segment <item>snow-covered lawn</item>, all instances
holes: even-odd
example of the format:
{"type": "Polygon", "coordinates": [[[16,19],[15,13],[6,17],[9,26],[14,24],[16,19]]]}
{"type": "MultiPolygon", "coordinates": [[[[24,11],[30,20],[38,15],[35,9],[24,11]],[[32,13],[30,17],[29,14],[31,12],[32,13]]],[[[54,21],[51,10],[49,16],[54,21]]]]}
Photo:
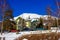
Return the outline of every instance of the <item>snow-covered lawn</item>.
{"type": "MultiPolygon", "coordinates": [[[[45,33],[56,32],[60,32],[60,30],[55,31],[57,30],[43,30],[39,31],[40,30],[36,31],[29,31],[19,32],[19,34],[16,34],[16,31],[14,34],[13,32],[7,33],[3,33],[2,36],[0,32],[0,37],[5,37],[5,40],[14,40],[19,37],[23,35],[30,34],[36,34],[45,33]]],[[[0,40],[1,40],[1,39],[0,38],[0,40]]]]}
{"type": "Polygon", "coordinates": [[[30,34],[30,33],[26,31],[27,32],[19,32],[19,34],[16,34],[16,32],[4,33],[3,32],[2,36],[0,32],[0,37],[4,38],[5,36],[5,40],[14,40],[19,37],[26,34],[30,34]]]}

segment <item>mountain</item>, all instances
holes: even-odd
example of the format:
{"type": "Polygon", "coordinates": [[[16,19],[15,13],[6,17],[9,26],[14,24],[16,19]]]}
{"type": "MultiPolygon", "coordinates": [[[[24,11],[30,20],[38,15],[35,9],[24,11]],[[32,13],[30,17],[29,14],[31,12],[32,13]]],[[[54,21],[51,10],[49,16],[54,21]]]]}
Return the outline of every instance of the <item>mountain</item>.
{"type": "MultiPolygon", "coordinates": [[[[28,20],[28,18],[32,19],[36,19],[41,17],[42,18],[47,19],[48,17],[48,15],[40,15],[36,13],[24,13],[16,17],[14,17],[14,21],[15,20],[19,17],[24,18],[22,19],[28,20]]],[[[57,18],[58,17],[50,16],[53,18],[57,18]]]]}

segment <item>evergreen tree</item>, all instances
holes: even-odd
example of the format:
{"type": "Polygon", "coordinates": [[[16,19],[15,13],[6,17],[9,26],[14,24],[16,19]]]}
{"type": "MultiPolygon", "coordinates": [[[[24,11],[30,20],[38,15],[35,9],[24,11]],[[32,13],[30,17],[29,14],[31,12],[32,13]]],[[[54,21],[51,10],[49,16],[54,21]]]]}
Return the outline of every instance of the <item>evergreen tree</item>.
{"type": "Polygon", "coordinates": [[[43,26],[43,18],[41,18],[40,17],[39,22],[36,27],[38,28],[42,28],[43,26]]]}
{"type": "Polygon", "coordinates": [[[55,27],[57,27],[57,19],[55,17],[55,27]]]}
{"type": "Polygon", "coordinates": [[[15,22],[13,21],[13,15],[11,10],[7,10],[7,11],[6,10],[4,15],[4,20],[3,20],[3,30],[6,30],[9,31],[11,30],[14,29],[14,25],[16,25],[16,24],[14,24],[15,22]],[[10,19],[11,19],[11,20],[10,19]],[[12,22],[13,21],[13,22],[12,22]],[[14,23],[13,22],[14,22],[14,23]],[[13,24],[14,24],[14,25],[13,24]]]}

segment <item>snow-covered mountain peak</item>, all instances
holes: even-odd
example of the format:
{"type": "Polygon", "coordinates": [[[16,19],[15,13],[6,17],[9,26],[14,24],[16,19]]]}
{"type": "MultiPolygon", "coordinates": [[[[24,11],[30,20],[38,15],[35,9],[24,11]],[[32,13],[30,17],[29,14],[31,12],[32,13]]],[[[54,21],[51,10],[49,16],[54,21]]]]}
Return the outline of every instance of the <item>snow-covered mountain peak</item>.
{"type": "MultiPolygon", "coordinates": [[[[40,15],[36,13],[24,13],[16,17],[14,17],[15,21],[18,17],[20,17],[26,20],[29,18],[32,19],[36,19],[41,17],[42,18],[47,19],[48,17],[48,15],[40,15]]],[[[52,18],[55,18],[53,15],[52,18]]]]}
{"type": "Polygon", "coordinates": [[[13,18],[16,19],[19,17],[22,17],[24,19],[28,19],[30,16],[31,19],[35,18],[39,18],[43,15],[39,15],[35,13],[24,13],[16,17],[13,18]]]}

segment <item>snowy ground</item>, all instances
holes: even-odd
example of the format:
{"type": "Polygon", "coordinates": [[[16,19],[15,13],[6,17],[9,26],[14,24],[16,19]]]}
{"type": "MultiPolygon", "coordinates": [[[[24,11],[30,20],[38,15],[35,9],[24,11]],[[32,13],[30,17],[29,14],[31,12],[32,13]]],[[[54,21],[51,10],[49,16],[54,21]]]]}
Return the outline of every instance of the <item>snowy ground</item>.
{"type": "MultiPolygon", "coordinates": [[[[5,40],[14,40],[19,37],[23,35],[30,34],[34,34],[45,33],[56,32],[60,32],[60,30],[55,31],[57,30],[43,30],[39,31],[40,30],[36,31],[29,31],[19,32],[19,34],[16,34],[16,31],[14,34],[13,32],[7,33],[3,33],[2,36],[0,32],[0,37],[5,37],[5,40]]],[[[1,38],[0,40],[2,40],[1,38]]]]}

